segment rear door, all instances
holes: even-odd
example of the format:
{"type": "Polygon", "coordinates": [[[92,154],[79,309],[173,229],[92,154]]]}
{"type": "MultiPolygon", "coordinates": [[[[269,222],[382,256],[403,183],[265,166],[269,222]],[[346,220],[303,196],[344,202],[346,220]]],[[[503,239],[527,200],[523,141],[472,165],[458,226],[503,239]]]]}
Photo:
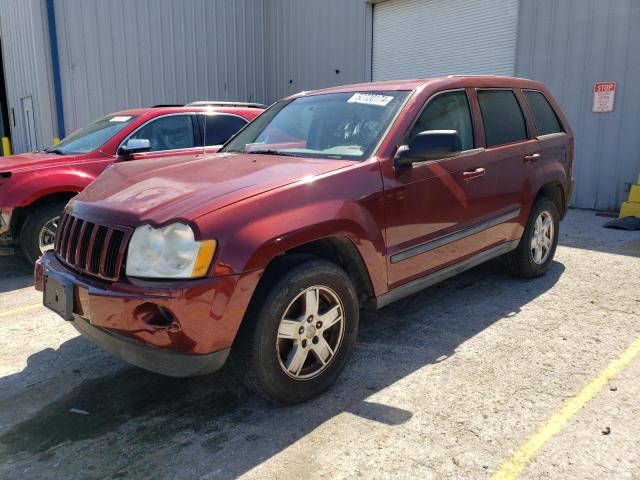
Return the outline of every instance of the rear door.
{"type": "Polygon", "coordinates": [[[496,239],[513,240],[519,238],[521,230],[520,225],[526,217],[531,203],[532,187],[536,176],[542,174],[542,165],[538,142],[535,138],[522,103],[519,91],[508,88],[475,89],[483,125],[485,149],[482,154],[482,163],[491,174],[488,178],[487,191],[487,200],[490,204],[490,219],[502,221],[493,230],[496,239]]]}

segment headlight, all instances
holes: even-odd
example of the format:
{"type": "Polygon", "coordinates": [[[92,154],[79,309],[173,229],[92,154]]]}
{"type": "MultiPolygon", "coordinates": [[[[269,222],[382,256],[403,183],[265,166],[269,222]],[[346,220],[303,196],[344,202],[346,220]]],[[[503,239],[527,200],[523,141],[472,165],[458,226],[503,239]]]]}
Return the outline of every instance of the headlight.
{"type": "Polygon", "coordinates": [[[216,240],[196,241],[192,230],[187,224],[175,223],[160,229],[156,229],[148,225],[138,227],[132,235],[128,250],[126,272],[128,276],[152,278],[193,278],[205,276],[216,249],[216,240]]]}

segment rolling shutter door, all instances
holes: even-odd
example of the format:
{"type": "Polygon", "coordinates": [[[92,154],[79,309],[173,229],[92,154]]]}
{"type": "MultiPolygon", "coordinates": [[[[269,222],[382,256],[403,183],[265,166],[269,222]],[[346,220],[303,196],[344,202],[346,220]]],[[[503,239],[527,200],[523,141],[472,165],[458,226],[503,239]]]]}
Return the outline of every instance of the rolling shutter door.
{"type": "Polygon", "coordinates": [[[477,74],[514,75],[519,0],[388,0],[374,5],[373,16],[372,80],[381,80],[419,78],[455,74],[477,74]]]}

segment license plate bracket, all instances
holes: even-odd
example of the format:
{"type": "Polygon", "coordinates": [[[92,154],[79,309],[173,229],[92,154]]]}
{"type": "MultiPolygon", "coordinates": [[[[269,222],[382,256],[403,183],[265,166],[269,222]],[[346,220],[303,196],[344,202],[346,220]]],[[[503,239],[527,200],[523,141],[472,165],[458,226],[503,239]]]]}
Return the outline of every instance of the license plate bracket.
{"type": "Polygon", "coordinates": [[[50,271],[46,271],[43,276],[43,305],[59,315],[65,320],[70,321],[74,321],[73,312],[74,299],[73,295],[74,291],[72,283],[62,276],[50,271]]]}

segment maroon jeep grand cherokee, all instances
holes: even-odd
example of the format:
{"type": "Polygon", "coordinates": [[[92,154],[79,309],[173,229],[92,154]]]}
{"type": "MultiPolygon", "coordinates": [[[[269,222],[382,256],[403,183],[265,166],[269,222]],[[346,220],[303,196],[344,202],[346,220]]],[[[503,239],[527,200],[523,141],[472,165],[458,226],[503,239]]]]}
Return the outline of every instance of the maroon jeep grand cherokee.
{"type": "Polygon", "coordinates": [[[557,245],[559,222],[566,212],[571,186],[573,139],[568,122],[543,84],[529,80],[497,77],[448,77],[430,79],[362,84],[301,93],[278,102],[226,144],[214,160],[173,158],[115,164],[66,206],[54,252],[46,253],[36,266],[36,286],[44,292],[44,304],[72,323],[89,340],[137,366],[174,376],[205,374],[220,368],[229,357],[249,388],[278,403],[295,403],[311,398],[326,389],[342,371],[355,345],[360,307],[379,308],[492,258],[502,256],[510,271],[526,278],[541,275],[549,268],[557,245]]]}

